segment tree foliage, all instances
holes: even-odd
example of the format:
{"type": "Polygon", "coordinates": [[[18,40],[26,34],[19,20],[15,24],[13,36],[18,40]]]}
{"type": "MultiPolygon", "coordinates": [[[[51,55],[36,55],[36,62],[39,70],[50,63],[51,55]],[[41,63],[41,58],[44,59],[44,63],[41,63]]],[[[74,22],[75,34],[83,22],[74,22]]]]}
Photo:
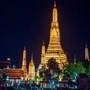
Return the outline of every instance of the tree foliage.
{"type": "Polygon", "coordinates": [[[45,78],[47,73],[47,69],[45,65],[44,64],[40,70],[39,69],[39,74],[41,78],[45,78]]]}
{"type": "Polygon", "coordinates": [[[61,71],[59,67],[59,65],[56,61],[56,59],[52,58],[51,57],[48,61],[47,66],[50,72],[52,69],[53,73],[55,73],[59,74],[61,71]]]}
{"type": "Polygon", "coordinates": [[[63,74],[68,75],[70,75],[73,79],[74,77],[74,75],[76,71],[76,68],[74,64],[73,63],[69,63],[71,64],[67,65],[67,68],[65,69],[65,73],[63,74]]]}
{"type": "Polygon", "coordinates": [[[86,72],[86,68],[84,67],[82,62],[80,61],[76,64],[75,65],[77,74],[78,73],[85,73],[86,72]]]}
{"type": "Polygon", "coordinates": [[[87,69],[88,78],[89,77],[90,77],[90,63],[87,69]]]}
{"type": "Polygon", "coordinates": [[[61,72],[61,71],[57,62],[56,63],[56,59],[52,58],[50,58],[47,63],[47,64],[42,66],[42,68],[41,68],[39,73],[40,77],[44,78],[45,80],[45,78],[50,79],[52,77],[50,76],[57,77],[58,77],[61,72]]]}
{"type": "Polygon", "coordinates": [[[68,64],[66,70],[65,68],[65,73],[71,75],[72,78],[76,78],[75,77],[76,72],[77,74],[81,73],[85,73],[86,72],[86,68],[84,67],[82,62],[80,61],[75,64],[71,63],[68,64]]]}

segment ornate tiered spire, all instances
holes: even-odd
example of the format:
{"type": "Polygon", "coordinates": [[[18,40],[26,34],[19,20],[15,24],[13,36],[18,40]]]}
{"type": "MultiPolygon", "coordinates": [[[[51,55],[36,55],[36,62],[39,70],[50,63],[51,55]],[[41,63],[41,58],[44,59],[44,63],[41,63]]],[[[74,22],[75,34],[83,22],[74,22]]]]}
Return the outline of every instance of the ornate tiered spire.
{"type": "Polygon", "coordinates": [[[44,64],[45,62],[45,48],[44,41],[43,41],[41,53],[41,64],[44,64]]]}
{"type": "Polygon", "coordinates": [[[52,19],[53,17],[52,22],[57,22],[58,21],[58,17],[56,5],[56,2],[54,2],[53,14],[51,15],[53,15],[52,17],[52,19]]]}
{"type": "Polygon", "coordinates": [[[85,60],[89,60],[89,51],[86,43],[85,52],[85,60]]]}
{"type": "Polygon", "coordinates": [[[35,75],[35,67],[33,59],[33,53],[31,56],[31,60],[29,64],[29,79],[34,79],[35,75]]]}
{"type": "Polygon", "coordinates": [[[24,72],[24,73],[25,78],[27,74],[27,70],[26,57],[26,48],[25,46],[23,52],[22,65],[22,69],[24,72]]]}
{"type": "Polygon", "coordinates": [[[31,54],[31,60],[30,64],[34,65],[33,58],[33,54],[31,54]]]}
{"type": "Polygon", "coordinates": [[[61,44],[60,39],[60,32],[58,20],[58,14],[56,6],[56,2],[54,2],[54,6],[52,14],[52,19],[50,31],[50,38],[48,50],[50,49],[51,51],[52,48],[56,50],[58,50],[62,52],[61,44]]]}
{"type": "Polygon", "coordinates": [[[41,58],[41,64],[46,64],[51,57],[52,59],[52,57],[56,59],[57,63],[58,62],[61,69],[64,67],[62,66],[68,63],[67,61],[67,57],[65,53],[64,52],[64,51],[61,46],[60,36],[60,32],[58,20],[58,14],[56,6],[56,2],[54,2],[54,5],[52,13],[52,19],[50,31],[50,38],[48,47],[45,53],[45,45],[44,44],[42,45],[41,58]]]}

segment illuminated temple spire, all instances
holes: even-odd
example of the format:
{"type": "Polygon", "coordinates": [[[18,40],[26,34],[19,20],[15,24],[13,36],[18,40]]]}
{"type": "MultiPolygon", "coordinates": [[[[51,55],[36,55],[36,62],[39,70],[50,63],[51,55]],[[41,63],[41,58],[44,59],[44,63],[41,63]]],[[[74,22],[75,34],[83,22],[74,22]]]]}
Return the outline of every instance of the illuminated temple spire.
{"type": "Polygon", "coordinates": [[[89,60],[89,51],[86,43],[85,52],[85,60],[89,60]]]}
{"type": "Polygon", "coordinates": [[[45,47],[46,46],[42,45],[41,58],[41,65],[42,63],[46,64],[51,57],[52,59],[52,57],[56,59],[57,63],[58,62],[61,69],[64,67],[62,66],[68,63],[67,61],[67,57],[65,53],[64,52],[64,51],[61,46],[60,36],[60,32],[58,20],[58,13],[56,5],[56,2],[54,2],[54,5],[52,13],[52,18],[50,32],[50,37],[49,44],[45,53],[45,47]]]}
{"type": "Polygon", "coordinates": [[[58,51],[63,52],[63,49],[61,47],[60,34],[60,32],[58,20],[58,14],[56,6],[56,2],[54,2],[54,6],[52,14],[52,19],[50,31],[50,37],[48,49],[47,48],[48,51],[52,49],[56,52],[58,51]]]}
{"type": "Polygon", "coordinates": [[[22,69],[24,72],[24,76],[25,78],[27,74],[27,70],[26,57],[26,48],[25,46],[23,52],[22,65],[22,69]]]}
{"type": "Polygon", "coordinates": [[[33,54],[31,54],[31,60],[30,64],[33,64],[34,66],[33,58],[33,54]]]}
{"type": "Polygon", "coordinates": [[[34,79],[35,75],[35,67],[33,59],[33,53],[31,56],[31,60],[29,64],[29,79],[32,80],[34,79]]]}
{"type": "Polygon", "coordinates": [[[54,7],[53,12],[52,16],[53,14],[52,18],[53,22],[57,22],[58,18],[57,14],[58,15],[57,13],[56,2],[54,2],[54,7]]]}
{"type": "Polygon", "coordinates": [[[45,46],[44,41],[43,41],[41,53],[41,64],[44,64],[45,62],[45,46]]]}
{"type": "Polygon", "coordinates": [[[60,42],[60,33],[58,19],[58,14],[56,6],[56,3],[54,1],[54,6],[52,14],[52,19],[50,31],[50,39],[49,44],[50,46],[53,42],[54,43],[59,46],[56,47],[55,45],[55,48],[60,47],[61,47],[60,42]]]}

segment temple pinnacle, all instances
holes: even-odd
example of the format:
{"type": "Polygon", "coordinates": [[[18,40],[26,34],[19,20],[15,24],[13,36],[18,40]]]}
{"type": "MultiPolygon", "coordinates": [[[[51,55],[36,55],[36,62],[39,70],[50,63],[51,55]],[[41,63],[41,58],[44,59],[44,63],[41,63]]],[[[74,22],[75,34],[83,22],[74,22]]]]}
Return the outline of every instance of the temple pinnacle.
{"type": "Polygon", "coordinates": [[[56,2],[54,2],[54,7],[56,7],[56,2]]]}

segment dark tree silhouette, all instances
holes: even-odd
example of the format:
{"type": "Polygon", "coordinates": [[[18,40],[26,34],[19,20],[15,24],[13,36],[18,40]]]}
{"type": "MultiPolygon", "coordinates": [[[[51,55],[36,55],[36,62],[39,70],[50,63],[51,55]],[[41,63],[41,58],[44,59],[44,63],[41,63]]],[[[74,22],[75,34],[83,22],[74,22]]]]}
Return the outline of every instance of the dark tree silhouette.
{"type": "Polygon", "coordinates": [[[52,75],[54,77],[52,78],[57,77],[58,78],[61,72],[60,67],[59,69],[59,65],[56,61],[56,59],[52,58],[50,58],[47,63],[46,65],[42,66],[42,68],[41,68],[39,73],[40,77],[42,77],[44,79],[51,79],[52,75]]]}
{"type": "Polygon", "coordinates": [[[61,71],[59,67],[59,65],[56,61],[56,59],[52,58],[50,58],[47,63],[47,66],[50,72],[51,70],[53,73],[60,74],[61,72],[61,71]]]}

